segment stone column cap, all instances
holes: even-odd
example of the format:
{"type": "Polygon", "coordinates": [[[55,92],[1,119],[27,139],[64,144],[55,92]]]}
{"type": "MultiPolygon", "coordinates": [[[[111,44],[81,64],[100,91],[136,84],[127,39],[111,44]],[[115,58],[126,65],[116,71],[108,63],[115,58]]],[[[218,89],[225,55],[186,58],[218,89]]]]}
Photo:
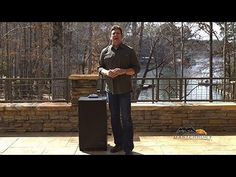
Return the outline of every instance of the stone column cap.
{"type": "Polygon", "coordinates": [[[73,74],[69,76],[69,79],[72,80],[98,80],[99,79],[99,75],[97,74],[73,74]]]}

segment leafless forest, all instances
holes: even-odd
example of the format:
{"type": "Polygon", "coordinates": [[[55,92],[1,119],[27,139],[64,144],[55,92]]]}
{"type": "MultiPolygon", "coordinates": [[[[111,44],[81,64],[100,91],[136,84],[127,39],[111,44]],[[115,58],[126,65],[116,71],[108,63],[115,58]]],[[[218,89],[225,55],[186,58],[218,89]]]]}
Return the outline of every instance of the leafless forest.
{"type": "MultiPolygon", "coordinates": [[[[204,55],[209,57],[209,63],[202,68],[209,67],[209,77],[212,77],[215,71],[212,62],[213,57],[222,57],[221,77],[235,77],[236,60],[235,57],[235,22],[197,22],[193,23],[181,22],[91,22],[0,22],[0,97],[7,99],[21,99],[28,93],[37,91],[37,97],[41,99],[45,90],[49,90],[48,81],[43,80],[21,81],[15,79],[39,78],[40,79],[50,79],[51,91],[55,98],[61,92],[60,88],[64,87],[65,81],[57,80],[53,80],[56,78],[67,78],[71,74],[86,74],[97,73],[97,69],[99,57],[101,50],[110,43],[110,27],[114,24],[118,24],[122,26],[124,30],[124,42],[133,47],[135,50],[142,67],[143,72],[137,76],[143,78],[148,77],[148,72],[154,72],[157,78],[166,77],[162,70],[166,67],[172,68],[173,73],[173,77],[186,77],[184,74],[184,69],[192,65],[193,58],[199,55],[204,55]],[[21,82],[21,87],[15,89],[16,82],[21,82]],[[11,77],[13,80],[6,80],[11,77]]],[[[136,96],[138,95],[143,85],[136,86],[136,96]]]]}

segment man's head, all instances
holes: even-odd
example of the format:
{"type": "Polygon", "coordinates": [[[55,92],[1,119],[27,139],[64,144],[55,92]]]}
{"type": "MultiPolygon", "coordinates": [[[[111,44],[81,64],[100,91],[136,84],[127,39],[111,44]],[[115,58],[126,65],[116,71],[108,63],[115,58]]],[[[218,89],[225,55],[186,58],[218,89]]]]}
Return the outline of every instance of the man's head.
{"type": "Polygon", "coordinates": [[[123,32],[121,27],[117,25],[113,25],[111,29],[111,34],[110,39],[112,40],[112,44],[114,47],[118,47],[121,43],[122,42],[123,32]]]}

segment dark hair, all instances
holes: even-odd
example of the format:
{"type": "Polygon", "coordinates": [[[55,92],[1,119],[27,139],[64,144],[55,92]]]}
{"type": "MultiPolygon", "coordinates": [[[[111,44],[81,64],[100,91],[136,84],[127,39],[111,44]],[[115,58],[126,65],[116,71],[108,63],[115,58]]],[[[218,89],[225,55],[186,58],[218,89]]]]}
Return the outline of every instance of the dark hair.
{"type": "Polygon", "coordinates": [[[116,30],[116,29],[120,30],[122,36],[123,33],[122,28],[118,25],[114,25],[111,27],[111,31],[116,30]]]}

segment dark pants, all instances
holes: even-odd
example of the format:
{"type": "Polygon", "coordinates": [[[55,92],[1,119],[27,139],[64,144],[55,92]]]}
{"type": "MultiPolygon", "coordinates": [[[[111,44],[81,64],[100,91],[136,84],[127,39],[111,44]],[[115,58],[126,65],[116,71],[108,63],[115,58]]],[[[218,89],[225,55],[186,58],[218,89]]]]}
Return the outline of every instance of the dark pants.
{"type": "Polygon", "coordinates": [[[131,117],[131,97],[130,93],[120,94],[116,94],[108,93],[109,104],[109,108],[111,113],[111,120],[112,130],[114,138],[114,141],[115,145],[123,147],[124,151],[133,150],[134,146],[133,141],[133,125],[131,117]]]}

